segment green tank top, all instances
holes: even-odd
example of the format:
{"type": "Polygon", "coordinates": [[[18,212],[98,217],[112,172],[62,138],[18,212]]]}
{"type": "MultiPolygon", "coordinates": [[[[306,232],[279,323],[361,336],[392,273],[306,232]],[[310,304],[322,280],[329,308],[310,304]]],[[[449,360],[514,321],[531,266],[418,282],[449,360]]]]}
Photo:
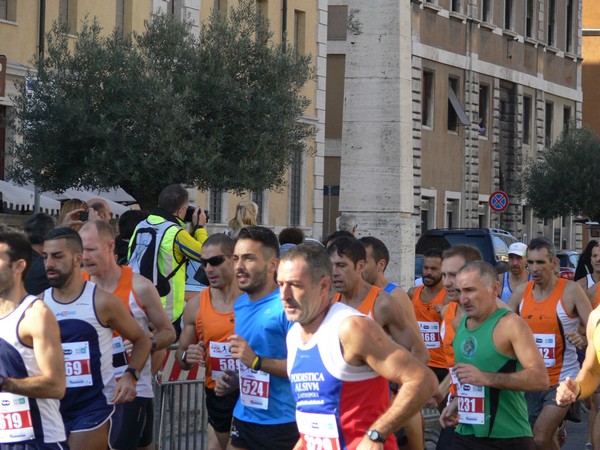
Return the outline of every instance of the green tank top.
{"type": "MultiPolygon", "coordinates": [[[[502,438],[525,437],[532,437],[532,432],[528,419],[527,405],[522,391],[501,390],[495,388],[463,385],[458,388],[459,404],[459,425],[456,432],[462,435],[473,435],[477,437],[502,438]]],[[[523,369],[518,361],[498,352],[492,341],[492,333],[498,321],[506,314],[511,312],[505,309],[499,309],[476,329],[470,330],[466,328],[466,315],[462,320],[456,332],[453,344],[456,364],[463,363],[470,364],[485,372],[508,373],[523,369]]]]}

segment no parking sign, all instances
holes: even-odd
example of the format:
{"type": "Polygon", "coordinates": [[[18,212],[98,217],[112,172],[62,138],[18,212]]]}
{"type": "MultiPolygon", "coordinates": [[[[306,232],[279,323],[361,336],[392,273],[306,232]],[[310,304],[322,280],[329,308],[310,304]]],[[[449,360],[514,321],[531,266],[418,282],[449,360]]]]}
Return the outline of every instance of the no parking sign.
{"type": "Polygon", "coordinates": [[[507,194],[503,191],[496,191],[491,194],[489,200],[489,204],[491,209],[495,212],[499,212],[499,213],[504,211],[508,208],[509,204],[509,199],[507,194]]]}

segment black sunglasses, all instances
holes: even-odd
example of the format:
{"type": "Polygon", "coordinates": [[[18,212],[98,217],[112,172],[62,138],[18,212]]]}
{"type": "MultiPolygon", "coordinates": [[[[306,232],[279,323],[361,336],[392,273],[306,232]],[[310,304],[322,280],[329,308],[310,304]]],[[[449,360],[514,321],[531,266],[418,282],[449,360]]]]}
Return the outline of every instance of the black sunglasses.
{"type": "Polygon", "coordinates": [[[230,256],[232,255],[218,255],[220,256],[215,256],[207,259],[201,258],[200,257],[200,262],[202,267],[206,267],[208,263],[209,264],[214,267],[216,267],[220,265],[224,262],[226,257],[230,256]]]}

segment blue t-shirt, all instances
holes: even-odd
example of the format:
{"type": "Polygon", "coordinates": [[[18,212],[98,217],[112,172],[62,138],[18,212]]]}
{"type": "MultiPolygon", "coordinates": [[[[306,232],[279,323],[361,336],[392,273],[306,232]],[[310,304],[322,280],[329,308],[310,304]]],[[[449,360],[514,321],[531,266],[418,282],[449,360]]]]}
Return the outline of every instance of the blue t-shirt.
{"type": "MultiPolygon", "coordinates": [[[[234,307],[235,321],[235,332],[247,341],[257,355],[263,358],[287,359],[286,339],[287,333],[292,325],[286,318],[280,296],[279,291],[275,291],[263,298],[255,301],[250,300],[247,294],[242,295],[236,302],[234,307]]],[[[245,388],[243,379],[241,394],[235,407],[233,415],[237,419],[251,423],[264,424],[278,424],[295,422],[295,402],[288,379],[269,374],[268,387],[260,383],[257,391],[253,382],[248,382],[248,394],[257,395],[268,393],[268,408],[264,403],[259,407],[254,407],[243,404],[245,388]]],[[[264,373],[259,372],[258,380],[264,379],[264,373]]]]}

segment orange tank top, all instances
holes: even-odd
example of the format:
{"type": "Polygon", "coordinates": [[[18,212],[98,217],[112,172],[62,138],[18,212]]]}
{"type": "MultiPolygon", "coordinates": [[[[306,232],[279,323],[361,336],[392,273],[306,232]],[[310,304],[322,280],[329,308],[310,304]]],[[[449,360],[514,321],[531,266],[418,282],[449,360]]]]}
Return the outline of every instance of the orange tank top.
{"type": "MultiPolygon", "coordinates": [[[[367,295],[363,301],[356,309],[363,314],[367,315],[375,320],[374,313],[374,307],[375,301],[381,290],[381,288],[372,285],[367,295]]],[[[334,302],[340,302],[343,294],[339,293],[334,297],[334,302]]]]}
{"type": "Polygon", "coordinates": [[[236,370],[236,364],[231,355],[227,338],[234,333],[234,311],[223,313],[216,311],[212,305],[210,297],[211,288],[209,286],[200,293],[200,303],[196,320],[196,330],[199,340],[203,342],[205,346],[207,355],[206,360],[205,382],[206,388],[215,389],[214,373],[216,379],[224,370],[236,370]]]}
{"type": "Polygon", "coordinates": [[[567,279],[559,278],[555,288],[547,298],[541,301],[536,301],[533,296],[534,282],[531,281],[527,283],[520,306],[520,314],[528,324],[534,335],[535,341],[547,367],[551,385],[557,384],[568,376],[575,377],[579,369],[575,347],[566,340],[564,333],[577,330],[578,318],[567,314],[562,303],[563,292],[567,283],[567,279]]]}
{"type": "Polygon", "coordinates": [[[446,367],[449,368],[454,366],[454,350],[452,345],[454,340],[455,332],[453,325],[453,321],[456,316],[456,311],[458,306],[458,302],[450,302],[447,306],[441,326],[442,346],[446,362],[446,367]]]}
{"type": "Polygon", "coordinates": [[[429,352],[430,358],[427,366],[439,368],[447,368],[447,362],[442,346],[440,329],[442,321],[440,313],[435,310],[435,305],[439,305],[443,306],[443,303],[446,293],[445,289],[441,289],[439,293],[429,302],[426,303],[421,300],[421,294],[424,286],[422,285],[417,287],[413,295],[413,299],[412,303],[424,342],[429,352]]]}
{"type": "Polygon", "coordinates": [[[592,307],[594,310],[600,303],[600,285],[598,285],[594,299],[592,307]]]}

